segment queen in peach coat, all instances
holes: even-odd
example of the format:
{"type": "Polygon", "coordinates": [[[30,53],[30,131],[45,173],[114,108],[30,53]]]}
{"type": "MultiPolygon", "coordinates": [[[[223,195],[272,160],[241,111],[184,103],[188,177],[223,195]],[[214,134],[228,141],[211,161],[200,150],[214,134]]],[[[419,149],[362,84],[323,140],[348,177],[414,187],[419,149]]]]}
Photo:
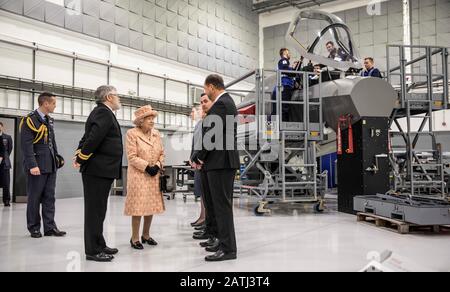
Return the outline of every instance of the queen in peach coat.
{"type": "Polygon", "coordinates": [[[132,247],[136,249],[143,249],[143,244],[158,245],[150,236],[150,227],[154,215],[163,213],[165,210],[163,196],[160,190],[160,172],[164,167],[164,150],[160,132],[154,128],[154,120],[158,113],[153,110],[151,106],[144,106],[135,112],[136,118],[134,122],[136,127],[127,132],[126,151],[127,149],[128,165],[127,196],[125,206],[125,216],[132,216],[132,224],[133,234],[130,242],[132,247]],[[143,234],[141,238],[142,244],[139,240],[139,230],[142,217],[144,217],[144,223],[143,234]]]}

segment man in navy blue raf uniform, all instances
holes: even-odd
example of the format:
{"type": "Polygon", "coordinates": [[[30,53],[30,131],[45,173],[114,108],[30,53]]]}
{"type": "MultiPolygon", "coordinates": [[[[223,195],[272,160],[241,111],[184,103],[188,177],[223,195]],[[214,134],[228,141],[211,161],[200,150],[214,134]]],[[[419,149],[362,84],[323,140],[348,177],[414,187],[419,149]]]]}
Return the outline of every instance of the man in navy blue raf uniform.
{"type": "Polygon", "coordinates": [[[108,247],[103,234],[103,226],[107,211],[108,199],[113,181],[122,177],[122,167],[123,147],[121,129],[114,112],[121,108],[120,98],[115,88],[111,86],[101,86],[96,90],[95,95],[97,106],[91,113],[86,122],[85,129],[85,133],[80,142],[74,158],[74,167],[82,172],[85,206],[85,233],[84,231],[86,260],[100,262],[111,262],[119,251],[118,249],[108,247]]]}
{"type": "Polygon", "coordinates": [[[27,195],[28,199],[27,212],[27,226],[32,238],[41,238],[41,220],[40,209],[42,204],[42,213],[44,228],[44,236],[64,237],[67,232],[59,231],[54,219],[55,215],[55,190],[56,186],[57,170],[64,165],[64,159],[58,153],[55,137],[54,128],[54,120],[48,115],[54,112],[56,105],[56,95],[49,93],[42,93],[38,98],[39,108],[31,113],[26,117],[22,119],[20,126],[21,134],[21,146],[24,157],[24,169],[27,175],[27,195]]]}
{"type": "Polygon", "coordinates": [[[365,57],[364,65],[365,69],[361,72],[361,76],[364,77],[369,77],[380,78],[384,78],[379,70],[380,69],[375,68],[374,63],[374,59],[371,57],[367,57],[366,59],[365,57]]]}
{"type": "MultiPolygon", "coordinates": [[[[5,147],[3,143],[0,143],[0,165],[2,165],[5,158],[5,147]]],[[[0,169],[0,188],[4,188],[3,182],[4,180],[4,174],[0,169]]],[[[7,207],[5,201],[5,196],[3,196],[3,200],[5,207],[7,207]]]]}
{"type": "MultiPolygon", "coordinates": [[[[285,72],[281,73],[282,77],[281,81],[283,86],[282,97],[282,101],[291,101],[292,95],[295,89],[295,81],[296,73],[291,73],[285,72]]],[[[290,63],[291,57],[290,51],[286,48],[282,48],[280,51],[280,55],[281,59],[278,63],[278,70],[287,71],[296,71],[296,66],[297,68],[300,62],[295,62],[293,67],[290,63]]],[[[289,121],[289,110],[290,104],[283,104],[282,109],[282,121],[289,121]]],[[[272,96],[272,100],[276,100],[276,87],[272,96]]],[[[273,108],[272,113],[273,115],[276,111],[276,104],[273,104],[272,107],[273,108]]]]}
{"type": "Polygon", "coordinates": [[[13,150],[13,142],[12,137],[4,132],[4,124],[0,122],[0,187],[3,188],[3,202],[5,207],[10,207],[11,198],[10,191],[10,172],[12,165],[10,160],[10,156],[13,150]]]}

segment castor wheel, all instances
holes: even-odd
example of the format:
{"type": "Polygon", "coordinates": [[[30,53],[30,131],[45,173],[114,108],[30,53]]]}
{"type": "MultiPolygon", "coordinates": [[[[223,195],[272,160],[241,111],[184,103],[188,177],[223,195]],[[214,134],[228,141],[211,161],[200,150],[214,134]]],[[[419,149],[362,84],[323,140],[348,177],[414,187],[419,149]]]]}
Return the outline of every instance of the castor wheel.
{"type": "Polygon", "coordinates": [[[316,213],[323,213],[325,209],[324,207],[324,203],[325,202],[321,201],[319,202],[314,205],[314,209],[316,213]]]}
{"type": "Polygon", "coordinates": [[[264,201],[262,202],[261,202],[255,207],[254,212],[256,216],[263,216],[268,214],[269,215],[271,214],[271,210],[266,208],[268,202],[264,201]]]}

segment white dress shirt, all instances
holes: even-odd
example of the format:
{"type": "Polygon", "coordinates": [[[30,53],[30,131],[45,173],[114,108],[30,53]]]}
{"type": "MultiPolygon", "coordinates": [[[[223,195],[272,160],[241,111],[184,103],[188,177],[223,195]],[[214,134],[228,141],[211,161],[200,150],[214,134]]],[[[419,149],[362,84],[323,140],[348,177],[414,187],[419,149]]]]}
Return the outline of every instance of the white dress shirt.
{"type": "Polygon", "coordinates": [[[217,97],[213,104],[214,105],[223,95],[227,94],[227,92],[225,91],[217,97]]]}

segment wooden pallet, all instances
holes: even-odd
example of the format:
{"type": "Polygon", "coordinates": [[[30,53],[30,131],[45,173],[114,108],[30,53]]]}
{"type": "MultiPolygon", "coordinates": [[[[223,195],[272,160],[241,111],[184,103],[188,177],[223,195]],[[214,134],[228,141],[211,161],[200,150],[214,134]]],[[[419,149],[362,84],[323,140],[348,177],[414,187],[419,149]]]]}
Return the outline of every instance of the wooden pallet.
{"type": "Polygon", "coordinates": [[[375,223],[376,226],[382,228],[392,231],[395,231],[400,234],[408,234],[414,231],[421,231],[426,230],[431,231],[435,233],[439,233],[442,231],[449,231],[450,227],[448,226],[433,225],[429,226],[422,226],[401,221],[393,219],[383,217],[372,214],[364,213],[357,213],[357,221],[362,222],[375,223]]]}

